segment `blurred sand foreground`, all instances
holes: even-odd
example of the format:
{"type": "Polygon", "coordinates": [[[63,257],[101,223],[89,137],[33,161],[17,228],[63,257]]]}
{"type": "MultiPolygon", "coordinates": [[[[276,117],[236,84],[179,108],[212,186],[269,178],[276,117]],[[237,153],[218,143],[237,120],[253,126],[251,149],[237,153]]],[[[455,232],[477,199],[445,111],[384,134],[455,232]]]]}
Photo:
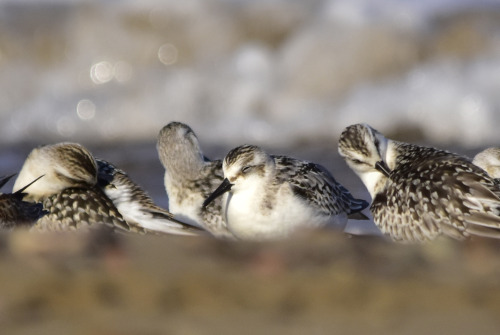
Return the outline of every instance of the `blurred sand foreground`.
{"type": "Polygon", "coordinates": [[[500,256],[500,241],[478,240],[461,243],[445,239],[421,246],[396,245],[376,237],[351,237],[327,229],[293,237],[288,241],[258,244],[221,242],[207,237],[147,236],[119,234],[99,241],[109,247],[83,251],[79,246],[85,245],[85,237],[75,234],[54,235],[19,231],[2,235],[2,250],[0,254],[0,327],[2,334],[110,334],[117,335],[140,334],[436,334],[498,334],[500,327],[500,256]]]}

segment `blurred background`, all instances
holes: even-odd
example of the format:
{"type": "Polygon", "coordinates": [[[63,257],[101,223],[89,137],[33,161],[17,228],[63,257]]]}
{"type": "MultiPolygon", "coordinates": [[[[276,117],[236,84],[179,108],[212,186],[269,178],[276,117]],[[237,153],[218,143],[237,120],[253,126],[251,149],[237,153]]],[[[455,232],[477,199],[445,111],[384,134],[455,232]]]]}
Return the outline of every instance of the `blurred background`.
{"type": "MultiPolygon", "coordinates": [[[[163,206],[167,206],[162,169],[154,146],[160,127],[174,120],[188,123],[198,135],[207,156],[221,159],[228,150],[242,143],[261,144],[270,151],[319,162],[358,197],[369,199],[367,191],[337,155],[337,141],[342,129],[353,123],[366,122],[391,138],[435,145],[471,156],[485,146],[500,144],[500,1],[494,0],[155,0],[0,0],[0,175],[17,172],[33,146],[64,141],[80,142],[98,156],[124,169],[163,206]]],[[[21,232],[3,235],[0,251],[0,326],[10,334],[50,334],[63,331],[69,334],[223,334],[284,333],[288,334],[369,333],[378,334],[469,333],[497,334],[500,327],[499,243],[484,241],[457,243],[445,240],[422,246],[398,246],[375,237],[347,237],[329,230],[278,243],[257,245],[224,243],[205,238],[119,236],[116,241],[102,241],[103,247],[78,248],[82,239],[21,232]]],[[[372,223],[352,223],[350,232],[374,235],[377,231],[372,223]]]]}
{"type": "Polygon", "coordinates": [[[495,0],[440,0],[436,1],[398,0],[321,0],[303,1],[187,0],[182,2],[170,0],[105,0],[2,0],[0,10],[0,138],[4,144],[26,140],[77,140],[96,142],[148,140],[155,137],[160,127],[173,119],[189,123],[206,142],[241,141],[287,145],[303,140],[327,139],[335,141],[345,126],[362,120],[384,132],[413,129],[433,141],[442,143],[453,142],[468,146],[500,141],[497,125],[500,121],[500,34],[499,3],[495,0]]]}

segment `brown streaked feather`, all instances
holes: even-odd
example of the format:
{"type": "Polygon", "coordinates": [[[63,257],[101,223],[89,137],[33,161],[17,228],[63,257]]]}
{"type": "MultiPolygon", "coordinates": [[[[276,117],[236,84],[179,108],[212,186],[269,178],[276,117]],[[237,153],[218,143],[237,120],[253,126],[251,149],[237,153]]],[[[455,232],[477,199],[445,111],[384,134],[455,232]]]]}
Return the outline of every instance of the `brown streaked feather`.
{"type": "Polygon", "coordinates": [[[45,209],[49,211],[49,214],[39,220],[35,225],[35,229],[60,231],[90,227],[101,224],[127,231],[132,229],[123,218],[111,201],[96,187],[90,188],[69,188],[59,193],[44,199],[43,204],[45,209]]]}
{"type": "MultiPolygon", "coordinates": [[[[346,212],[349,215],[359,212],[370,205],[366,201],[354,198],[349,191],[336,181],[334,177],[322,166],[311,162],[303,161],[284,156],[276,156],[272,155],[276,163],[277,175],[278,182],[288,182],[297,196],[301,197],[305,201],[327,215],[335,215],[346,212]]],[[[367,218],[364,215],[359,218],[367,218]]]]}
{"type": "Polygon", "coordinates": [[[374,200],[371,207],[377,222],[381,227],[383,231],[389,231],[395,240],[404,241],[417,241],[431,239],[444,232],[451,237],[461,239],[480,231],[482,237],[489,232],[495,232],[490,237],[500,236],[497,231],[500,227],[500,191],[497,184],[481,169],[473,165],[467,158],[444,151],[397,142],[398,156],[395,167],[386,184],[385,191],[385,196],[377,196],[374,200]],[[489,229],[476,228],[477,224],[489,229]],[[415,215],[411,216],[412,210],[415,215]]]}

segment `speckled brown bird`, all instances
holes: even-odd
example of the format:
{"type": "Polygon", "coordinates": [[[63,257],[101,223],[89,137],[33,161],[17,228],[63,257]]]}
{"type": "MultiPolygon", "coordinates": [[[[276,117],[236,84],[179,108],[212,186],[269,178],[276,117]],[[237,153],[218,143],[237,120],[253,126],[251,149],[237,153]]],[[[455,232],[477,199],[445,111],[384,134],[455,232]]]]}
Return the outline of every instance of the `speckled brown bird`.
{"type": "Polygon", "coordinates": [[[281,155],[270,155],[256,145],[242,145],[230,151],[225,157],[223,162],[224,180],[220,185],[204,203],[204,206],[224,194],[223,205],[226,220],[230,231],[239,239],[259,241],[284,238],[299,230],[329,225],[344,230],[348,218],[368,219],[359,212],[369,205],[366,201],[354,198],[348,190],[344,187],[321,165],[281,155]]]}
{"type": "Polygon", "coordinates": [[[157,207],[152,210],[153,202],[141,188],[130,180],[126,174],[104,161],[97,162],[90,152],[85,147],[75,143],[60,143],[34,148],[27,158],[14,185],[14,190],[18,189],[29,180],[35,176],[44,175],[42,179],[25,190],[27,199],[33,201],[41,201],[44,207],[49,213],[36,222],[34,227],[41,230],[60,231],[83,228],[102,224],[121,230],[139,232],[166,232],[176,234],[195,234],[198,229],[171,219],[170,213],[157,207]],[[157,221],[156,224],[162,225],[163,231],[151,229],[151,221],[157,221]],[[119,208],[127,208],[127,211],[120,212],[119,208]],[[160,211],[163,216],[158,220],[160,211]],[[128,202],[128,206],[124,206],[124,202],[128,202]]]}
{"type": "Polygon", "coordinates": [[[356,124],[346,128],[341,135],[339,142],[339,153],[351,168],[363,181],[372,198],[371,210],[375,223],[383,233],[400,242],[419,242],[433,239],[443,234],[460,240],[473,235],[500,238],[500,189],[497,182],[482,169],[477,166],[468,158],[442,150],[390,140],[366,124],[356,124]]]}

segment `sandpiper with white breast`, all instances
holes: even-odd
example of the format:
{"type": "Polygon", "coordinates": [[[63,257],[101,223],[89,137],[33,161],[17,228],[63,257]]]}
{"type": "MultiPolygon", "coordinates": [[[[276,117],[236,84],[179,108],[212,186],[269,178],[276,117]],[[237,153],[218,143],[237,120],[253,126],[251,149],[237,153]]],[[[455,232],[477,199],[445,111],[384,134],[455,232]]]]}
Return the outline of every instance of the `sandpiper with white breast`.
{"type": "Polygon", "coordinates": [[[493,178],[465,157],[438,149],[390,140],[366,124],[358,124],[347,127],[343,132],[339,141],[339,153],[355,173],[362,179],[372,198],[371,210],[376,225],[387,235],[397,242],[419,242],[433,239],[442,234],[458,239],[463,239],[472,235],[500,238],[500,188],[493,178]]]}
{"type": "Polygon", "coordinates": [[[160,160],[165,169],[164,183],[169,203],[169,211],[182,220],[201,226],[215,236],[223,238],[234,238],[228,230],[221,211],[221,199],[212,202],[209,206],[202,207],[203,202],[210,194],[223,180],[222,164],[220,160],[210,160],[203,155],[197,136],[189,126],[180,122],[171,122],[162,128],[158,135],[157,148],[160,160]]]}
{"type": "Polygon", "coordinates": [[[252,145],[242,145],[230,151],[223,161],[224,180],[221,184],[204,203],[204,207],[224,193],[223,203],[225,216],[230,231],[239,239],[260,241],[284,238],[300,229],[311,228],[332,224],[343,229],[349,216],[367,219],[359,212],[369,205],[366,201],[354,198],[325,168],[317,164],[284,156],[269,155],[262,148],[252,145]]]}

